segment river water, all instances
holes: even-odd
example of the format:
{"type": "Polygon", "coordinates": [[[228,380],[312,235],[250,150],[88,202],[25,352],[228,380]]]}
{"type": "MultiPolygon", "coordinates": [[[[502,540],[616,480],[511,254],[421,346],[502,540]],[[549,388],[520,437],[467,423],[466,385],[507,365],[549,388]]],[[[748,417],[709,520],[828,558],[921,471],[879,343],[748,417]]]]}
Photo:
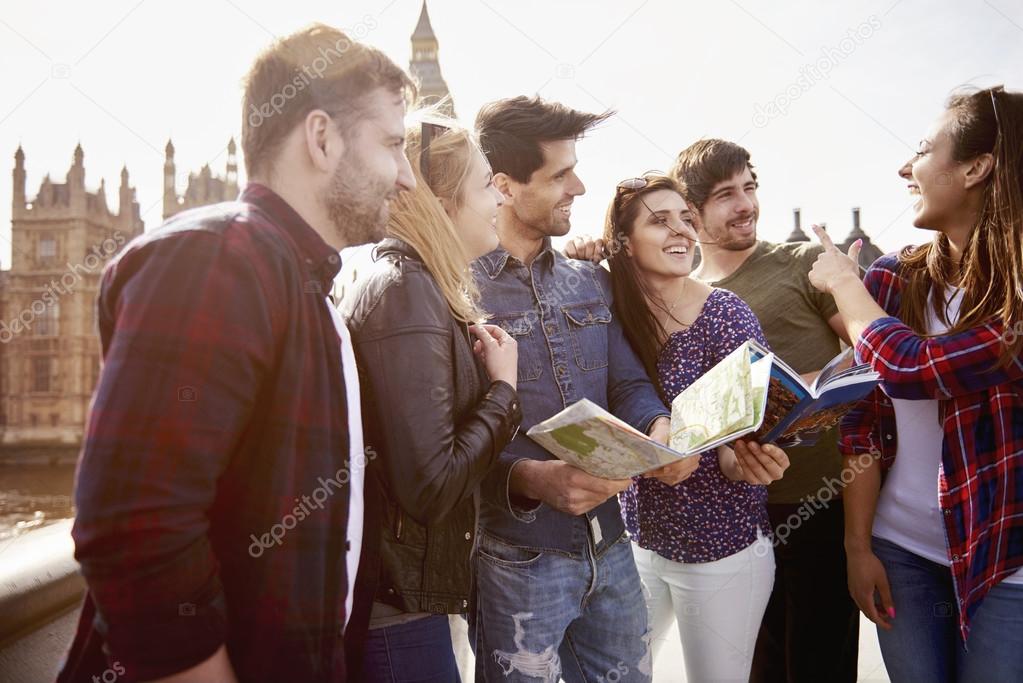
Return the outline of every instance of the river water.
{"type": "Polygon", "coordinates": [[[72,517],[72,493],[75,465],[70,464],[28,464],[0,464],[0,544],[41,526],[72,517]]]}

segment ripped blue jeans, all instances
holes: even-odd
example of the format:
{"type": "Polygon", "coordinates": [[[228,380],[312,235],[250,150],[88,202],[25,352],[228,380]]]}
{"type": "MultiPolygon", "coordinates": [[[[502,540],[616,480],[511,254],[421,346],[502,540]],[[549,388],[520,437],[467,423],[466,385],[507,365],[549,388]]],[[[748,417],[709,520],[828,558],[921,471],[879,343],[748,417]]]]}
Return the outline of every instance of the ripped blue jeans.
{"type": "Polygon", "coordinates": [[[627,534],[595,556],[591,542],[581,558],[555,552],[539,552],[506,543],[481,531],[475,558],[475,609],[469,613],[469,635],[474,645],[477,681],[518,683],[535,682],[556,683],[560,678],[569,683],[643,683],[651,681],[650,639],[643,593],[627,534]]]}

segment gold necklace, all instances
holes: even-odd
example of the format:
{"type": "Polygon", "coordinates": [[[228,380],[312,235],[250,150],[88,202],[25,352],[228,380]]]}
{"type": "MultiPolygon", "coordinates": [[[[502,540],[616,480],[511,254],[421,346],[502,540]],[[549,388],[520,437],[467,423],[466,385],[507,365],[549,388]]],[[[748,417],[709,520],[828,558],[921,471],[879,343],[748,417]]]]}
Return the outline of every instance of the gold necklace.
{"type": "Polygon", "coordinates": [[[689,278],[687,276],[684,280],[682,290],[674,302],[669,307],[665,308],[663,300],[659,307],[665,312],[666,316],[665,322],[669,319],[673,320],[681,326],[684,327],[689,327],[694,323],[687,323],[680,320],[673,315],[674,310],[683,299],[687,288],[689,278]]]}

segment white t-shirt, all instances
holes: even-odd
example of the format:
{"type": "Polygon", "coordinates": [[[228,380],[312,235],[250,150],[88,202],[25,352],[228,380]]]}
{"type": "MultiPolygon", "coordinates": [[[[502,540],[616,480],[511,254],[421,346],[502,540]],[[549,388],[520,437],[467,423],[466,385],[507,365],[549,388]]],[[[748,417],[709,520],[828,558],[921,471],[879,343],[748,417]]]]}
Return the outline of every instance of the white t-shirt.
{"type": "MultiPolygon", "coordinates": [[[[872,530],[874,535],[898,545],[908,551],[935,563],[950,566],[943,513],[939,505],[939,482],[944,434],[939,415],[939,400],[891,399],[895,411],[898,442],[895,460],[880,491],[872,530]]],[[[945,297],[951,297],[947,310],[949,323],[957,321],[963,290],[949,287],[945,297]]],[[[928,334],[942,334],[949,329],[935,314],[929,301],[928,308],[928,334]]],[[[1023,583],[1023,569],[1006,578],[1006,582],[1023,583]]]]}
{"type": "Polygon", "coordinates": [[[361,412],[360,390],[356,362],[350,334],[340,314],[328,297],[326,302],[341,341],[342,368],[346,391],[347,414],[349,435],[350,493],[346,538],[348,542],[346,557],[348,588],[345,607],[345,628],[351,616],[354,597],[354,587],[361,554],[364,520],[364,482],[367,457],[364,451],[361,412]]]}

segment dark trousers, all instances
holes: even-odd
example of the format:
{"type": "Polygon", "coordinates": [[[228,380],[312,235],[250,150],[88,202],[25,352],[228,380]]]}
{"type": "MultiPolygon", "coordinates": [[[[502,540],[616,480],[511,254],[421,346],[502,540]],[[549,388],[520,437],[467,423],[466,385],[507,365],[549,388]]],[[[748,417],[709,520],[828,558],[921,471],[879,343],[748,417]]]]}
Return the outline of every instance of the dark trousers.
{"type": "Polygon", "coordinates": [[[776,580],[757,639],[750,682],[755,683],[856,683],[860,612],[848,593],[844,533],[844,512],[841,500],[835,499],[817,509],[812,505],[767,505],[775,537],[776,580]]]}
{"type": "Polygon", "coordinates": [[[453,651],[449,624],[447,615],[433,615],[407,623],[370,630],[365,641],[361,673],[357,679],[358,683],[461,683],[453,651]]]}

